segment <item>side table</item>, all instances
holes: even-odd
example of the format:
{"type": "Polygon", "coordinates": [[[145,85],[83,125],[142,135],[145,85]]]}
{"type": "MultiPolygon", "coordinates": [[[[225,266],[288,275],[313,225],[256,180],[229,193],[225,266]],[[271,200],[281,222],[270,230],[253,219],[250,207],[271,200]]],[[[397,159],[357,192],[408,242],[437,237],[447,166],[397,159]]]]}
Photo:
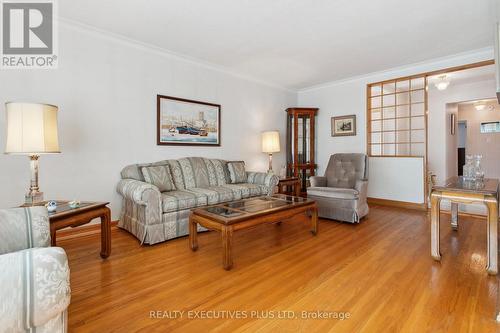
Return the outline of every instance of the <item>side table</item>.
{"type": "MultiPolygon", "coordinates": [[[[78,208],[71,208],[68,203],[68,201],[57,201],[57,210],[49,214],[51,238],[51,245],[56,247],[56,231],[64,228],[81,226],[90,222],[94,219],[100,218],[101,224],[101,250],[100,255],[103,259],[109,257],[111,250],[111,211],[107,206],[110,202],[82,202],[78,208]]],[[[47,201],[35,204],[36,205],[45,205],[47,201]]]]}
{"type": "Polygon", "coordinates": [[[290,176],[292,177],[286,177],[280,178],[277,186],[278,188],[278,193],[282,194],[286,194],[296,196],[300,196],[301,188],[300,180],[298,177],[294,177],[290,176]]]}

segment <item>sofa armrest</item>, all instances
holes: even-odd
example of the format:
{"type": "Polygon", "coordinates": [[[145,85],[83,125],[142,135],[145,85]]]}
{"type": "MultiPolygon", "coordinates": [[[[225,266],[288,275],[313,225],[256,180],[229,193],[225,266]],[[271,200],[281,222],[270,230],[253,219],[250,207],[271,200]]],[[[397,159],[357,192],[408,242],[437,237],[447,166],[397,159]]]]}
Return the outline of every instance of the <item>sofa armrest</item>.
{"type": "Polygon", "coordinates": [[[46,248],[36,248],[0,255],[0,266],[2,270],[0,274],[0,299],[5,301],[4,306],[0,306],[0,327],[7,332],[23,332],[43,325],[60,315],[66,310],[70,302],[70,275],[66,253],[61,247],[48,247],[46,248]]]}
{"type": "Polygon", "coordinates": [[[267,187],[268,189],[268,195],[272,195],[275,191],[275,187],[277,186],[279,181],[279,177],[276,175],[271,173],[259,172],[246,172],[247,176],[247,182],[253,184],[263,185],[267,187]]]}
{"type": "Polygon", "coordinates": [[[151,184],[144,182],[136,180],[130,179],[121,179],[117,186],[117,192],[123,196],[124,198],[132,201],[137,204],[145,206],[152,204],[160,204],[161,200],[161,194],[158,188],[151,184]]]}
{"type": "Polygon", "coordinates": [[[359,201],[363,201],[366,202],[367,198],[368,181],[366,180],[357,180],[355,184],[355,190],[357,190],[359,194],[359,201]]]}
{"type": "Polygon", "coordinates": [[[327,185],[327,178],[323,176],[312,176],[308,179],[310,180],[311,187],[326,187],[327,185]]]}
{"type": "Polygon", "coordinates": [[[161,223],[163,214],[161,193],[157,187],[151,184],[136,180],[130,179],[122,179],[117,186],[117,192],[123,196],[122,211],[119,225],[122,224],[125,216],[131,217],[139,223],[146,225],[157,224],[161,223]]]}
{"type": "Polygon", "coordinates": [[[46,247],[50,246],[50,228],[47,208],[42,206],[40,207],[19,208],[5,209],[0,210],[0,254],[3,254],[35,247],[46,247]]]}

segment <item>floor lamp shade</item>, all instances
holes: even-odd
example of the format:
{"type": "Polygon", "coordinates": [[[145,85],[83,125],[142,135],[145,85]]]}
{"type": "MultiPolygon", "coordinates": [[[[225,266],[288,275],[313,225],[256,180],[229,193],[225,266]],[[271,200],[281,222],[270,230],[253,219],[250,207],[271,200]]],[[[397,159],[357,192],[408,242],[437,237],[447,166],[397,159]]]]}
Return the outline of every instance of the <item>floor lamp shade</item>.
{"type": "Polygon", "coordinates": [[[20,154],[33,155],[53,153],[59,153],[58,133],[57,120],[58,107],[53,105],[34,103],[27,103],[9,102],[5,104],[7,123],[7,133],[5,153],[10,154],[20,154]]]}

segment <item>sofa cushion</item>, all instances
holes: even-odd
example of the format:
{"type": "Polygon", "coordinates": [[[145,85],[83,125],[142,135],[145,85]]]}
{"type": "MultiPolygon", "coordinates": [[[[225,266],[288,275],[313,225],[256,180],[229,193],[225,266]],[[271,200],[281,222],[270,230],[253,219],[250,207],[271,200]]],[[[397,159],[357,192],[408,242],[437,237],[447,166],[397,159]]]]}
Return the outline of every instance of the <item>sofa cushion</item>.
{"type": "Polygon", "coordinates": [[[235,193],[235,192],[228,189],[223,186],[213,186],[215,187],[210,187],[207,189],[217,192],[218,198],[218,203],[231,201],[233,200],[237,200],[238,198],[238,193],[235,193]]]}
{"type": "Polygon", "coordinates": [[[160,192],[171,191],[176,189],[174,184],[172,178],[169,165],[165,164],[165,165],[142,167],[142,171],[145,182],[154,185],[158,188],[160,192]]]}
{"type": "Polygon", "coordinates": [[[233,161],[227,163],[228,168],[230,176],[230,179],[232,184],[245,183],[247,180],[247,175],[245,169],[245,165],[244,161],[233,161]]]}
{"type": "Polygon", "coordinates": [[[345,188],[321,187],[308,187],[307,190],[307,195],[309,196],[326,197],[334,199],[340,199],[351,200],[358,199],[359,193],[357,190],[345,188]]]}
{"type": "Polygon", "coordinates": [[[203,194],[185,190],[177,190],[175,191],[165,192],[161,194],[162,206],[163,213],[171,212],[180,210],[193,208],[201,206],[207,205],[207,196],[203,194]]]}
{"type": "Polygon", "coordinates": [[[215,159],[204,159],[208,169],[209,173],[209,178],[210,186],[220,186],[226,184],[230,181],[229,176],[229,172],[227,168],[227,162],[223,160],[215,159]]]}
{"type": "Polygon", "coordinates": [[[233,189],[225,187],[226,186],[217,186],[205,188],[194,188],[165,192],[161,194],[162,200],[162,205],[163,213],[171,212],[186,209],[232,201],[241,199],[241,190],[235,188],[233,189]]]}
{"type": "Polygon", "coordinates": [[[238,198],[238,194],[235,195],[235,193],[229,189],[222,186],[213,186],[215,187],[203,188],[192,188],[185,191],[196,193],[199,195],[203,195],[207,197],[207,205],[211,205],[234,200],[238,198]]]}
{"type": "Polygon", "coordinates": [[[178,160],[168,160],[168,164],[170,168],[172,178],[174,183],[177,190],[181,190],[185,189],[185,185],[182,170],[180,164],[178,160]]]}
{"type": "Polygon", "coordinates": [[[177,160],[164,160],[152,163],[144,163],[128,165],[121,172],[121,179],[133,179],[144,182],[145,181],[141,168],[145,167],[165,165],[169,166],[173,182],[177,190],[182,190],[188,188],[201,187],[206,188],[210,186],[220,186],[230,182],[230,178],[226,160],[212,159],[196,157],[190,157],[177,160]]]}
{"type": "Polygon", "coordinates": [[[227,184],[223,186],[230,189],[235,193],[235,200],[241,199],[242,198],[246,198],[260,195],[267,194],[267,190],[263,190],[263,186],[257,184],[241,183],[239,184],[227,184]]]}

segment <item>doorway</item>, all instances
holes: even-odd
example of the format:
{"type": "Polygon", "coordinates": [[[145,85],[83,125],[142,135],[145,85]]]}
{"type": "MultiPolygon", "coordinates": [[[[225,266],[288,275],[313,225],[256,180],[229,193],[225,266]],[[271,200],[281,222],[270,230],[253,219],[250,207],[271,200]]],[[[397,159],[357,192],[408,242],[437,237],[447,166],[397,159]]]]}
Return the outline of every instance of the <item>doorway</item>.
{"type": "Polygon", "coordinates": [[[467,133],[467,120],[459,120],[458,122],[457,131],[458,139],[457,152],[457,156],[458,172],[457,176],[463,176],[463,167],[465,164],[466,149],[467,133]]]}
{"type": "MultiPolygon", "coordinates": [[[[500,178],[500,131],[496,124],[500,127],[500,106],[496,98],[476,100],[458,103],[457,124],[457,133],[456,137],[458,153],[463,149],[463,156],[470,155],[482,155],[482,160],[481,164],[487,178],[500,178]]],[[[465,161],[461,160],[459,155],[457,163],[459,172],[465,161]]]]}

